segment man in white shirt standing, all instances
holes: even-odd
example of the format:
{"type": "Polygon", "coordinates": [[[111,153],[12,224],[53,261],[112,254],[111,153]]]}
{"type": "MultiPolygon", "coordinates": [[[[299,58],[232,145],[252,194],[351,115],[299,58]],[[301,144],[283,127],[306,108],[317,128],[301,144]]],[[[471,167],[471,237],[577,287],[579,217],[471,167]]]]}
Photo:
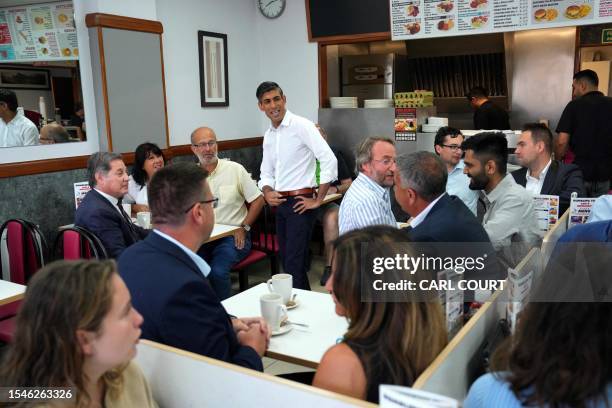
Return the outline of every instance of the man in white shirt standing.
{"type": "Polygon", "coordinates": [[[532,194],[516,183],[512,175],[507,173],[507,158],[508,154],[507,141],[504,134],[500,132],[483,132],[469,138],[462,144],[465,151],[465,167],[464,171],[470,178],[470,188],[474,190],[482,190],[486,210],[483,220],[483,226],[500,258],[507,266],[514,267],[531,247],[538,244],[541,236],[537,226],[537,222],[532,194]]]}
{"type": "Polygon", "coordinates": [[[448,174],[448,178],[446,186],[446,192],[450,195],[454,195],[460,198],[473,214],[477,214],[478,193],[469,188],[469,178],[464,174],[463,170],[465,166],[461,156],[463,152],[461,148],[464,138],[459,129],[446,126],[439,129],[435,136],[434,147],[436,153],[446,166],[448,174]]]}
{"type": "Polygon", "coordinates": [[[13,91],[4,88],[0,88],[0,123],[0,147],[10,147],[38,145],[39,135],[36,125],[24,116],[17,114],[18,101],[16,95],[13,91]]]}
{"type": "Polygon", "coordinates": [[[256,93],[259,108],[271,120],[271,125],[264,135],[262,164],[259,185],[268,204],[277,207],[276,216],[276,228],[279,244],[280,256],[284,271],[293,275],[293,287],[310,290],[310,286],[307,275],[308,255],[308,245],[316,217],[315,209],[319,207],[328,190],[330,183],[337,178],[337,161],[332,151],[320,134],[313,122],[292,113],[286,109],[286,97],[279,85],[274,82],[263,82],[258,87],[256,93]],[[317,158],[320,163],[320,182],[318,194],[315,194],[315,171],[317,158]]]}
{"type": "Polygon", "coordinates": [[[388,225],[393,227],[397,225],[391,208],[390,197],[390,189],[394,183],[394,173],[396,169],[396,150],[392,139],[371,137],[364,140],[357,149],[356,166],[359,172],[358,176],[353,182],[344,197],[339,210],[339,231],[340,235],[350,231],[373,225],[388,225]]]}

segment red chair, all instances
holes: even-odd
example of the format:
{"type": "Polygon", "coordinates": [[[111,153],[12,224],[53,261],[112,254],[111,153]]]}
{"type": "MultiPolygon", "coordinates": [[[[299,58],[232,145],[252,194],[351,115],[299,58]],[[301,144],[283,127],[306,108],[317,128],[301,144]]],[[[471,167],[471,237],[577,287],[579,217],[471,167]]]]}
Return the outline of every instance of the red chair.
{"type": "MultiPolygon", "coordinates": [[[[249,288],[248,279],[248,274],[246,268],[264,259],[268,256],[266,253],[252,248],[248,255],[241,261],[232,267],[232,271],[238,272],[239,276],[239,289],[241,292],[249,288]]],[[[273,262],[272,258],[269,258],[271,262],[273,262]]]]}
{"type": "Polygon", "coordinates": [[[271,261],[271,275],[277,274],[279,269],[278,264],[279,244],[276,232],[275,209],[266,204],[258,220],[251,233],[252,243],[252,247],[257,250],[262,251],[270,257],[271,261]]]}
{"type": "Polygon", "coordinates": [[[103,244],[95,234],[85,228],[77,226],[70,226],[60,228],[54,244],[53,254],[59,259],[71,260],[82,259],[109,259],[108,254],[103,244]]]}
{"type": "MultiPolygon", "coordinates": [[[[5,222],[0,228],[0,236],[2,240],[0,251],[2,270],[2,279],[25,285],[32,275],[45,264],[46,242],[39,228],[33,223],[20,219],[12,219],[5,222]]],[[[21,300],[0,306],[0,342],[10,342],[15,329],[15,317],[21,304],[21,300]]]]}

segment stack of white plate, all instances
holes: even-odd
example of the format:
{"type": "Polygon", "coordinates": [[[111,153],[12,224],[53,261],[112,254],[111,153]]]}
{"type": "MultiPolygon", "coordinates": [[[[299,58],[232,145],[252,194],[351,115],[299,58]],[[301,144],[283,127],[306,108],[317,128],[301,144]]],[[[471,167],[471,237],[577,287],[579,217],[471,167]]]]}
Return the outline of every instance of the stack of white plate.
{"type": "Polygon", "coordinates": [[[444,126],[448,126],[448,118],[436,117],[428,117],[427,122],[430,125],[437,125],[440,127],[444,126]]]}
{"type": "Polygon", "coordinates": [[[330,102],[331,108],[357,108],[358,106],[358,98],[356,97],[330,97],[330,102]]]}
{"type": "Polygon", "coordinates": [[[393,100],[391,99],[366,99],[364,102],[364,108],[390,108],[394,107],[393,100]]]}
{"type": "Polygon", "coordinates": [[[422,127],[422,131],[425,133],[436,133],[439,129],[439,128],[443,126],[431,124],[423,124],[422,127]]]}
{"type": "Polygon", "coordinates": [[[423,124],[422,127],[422,131],[426,133],[436,133],[439,129],[440,128],[444,126],[448,126],[448,118],[434,117],[428,117],[427,120],[427,124],[423,124]]]}

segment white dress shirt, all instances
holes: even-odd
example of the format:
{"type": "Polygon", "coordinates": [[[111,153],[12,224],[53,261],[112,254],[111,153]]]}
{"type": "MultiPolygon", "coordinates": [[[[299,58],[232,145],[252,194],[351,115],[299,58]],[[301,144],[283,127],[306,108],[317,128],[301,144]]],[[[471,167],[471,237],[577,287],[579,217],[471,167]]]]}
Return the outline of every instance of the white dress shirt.
{"type": "Polygon", "coordinates": [[[122,216],[123,218],[123,213],[122,215],[121,211],[118,206],[118,200],[117,198],[99,190],[96,188],[94,188],[97,192],[109,201],[112,205],[122,216]]]}
{"type": "Polygon", "coordinates": [[[316,159],[320,161],[320,184],[329,183],[337,179],[337,160],[329,146],[312,122],[302,117],[293,114],[287,110],[281,123],[276,129],[271,125],[264,135],[263,148],[263,157],[261,165],[261,174],[258,186],[262,189],[267,185],[277,191],[289,191],[312,187],[316,185],[315,175],[316,159]]]}
{"type": "Polygon", "coordinates": [[[177,246],[187,254],[193,261],[199,269],[204,276],[207,277],[211,270],[210,266],[206,262],[206,261],[194,252],[177,240],[170,236],[154,228],[153,232],[164,238],[177,246]]]}
{"type": "Polygon", "coordinates": [[[507,174],[489,194],[483,192],[486,211],[483,220],[483,226],[489,236],[492,244],[496,251],[515,243],[522,242],[527,244],[526,249],[538,243],[541,237],[535,213],[533,195],[517,184],[511,174],[507,174]]]}
{"type": "Polygon", "coordinates": [[[426,217],[433,207],[445,194],[442,194],[439,196],[434,200],[422,211],[410,221],[410,225],[412,228],[416,228],[419,224],[423,222],[426,217]]]}
{"type": "Polygon", "coordinates": [[[460,198],[464,203],[472,212],[475,216],[477,214],[478,192],[469,188],[469,177],[465,174],[463,172],[465,165],[462,158],[450,173],[449,171],[446,188],[446,192],[450,195],[454,195],[460,198]]]}
{"type": "Polygon", "coordinates": [[[36,125],[23,115],[17,114],[8,124],[4,122],[4,120],[0,119],[0,147],[11,147],[35,145],[39,145],[39,134],[36,125]]]}
{"type": "Polygon", "coordinates": [[[540,173],[538,178],[532,177],[529,169],[527,169],[526,176],[526,182],[525,189],[530,192],[534,195],[540,195],[544,181],[548,170],[551,164],[552,160],[549,161],[542,171],[540,173]]]}
{"type": "Polygon", "coordinates": [[[390,189],[381,186],[363,173],[360,172],[347,191],[341,203],[339,211],[339,233],[343,234],[352,230],[360,229],[372,225],[388,225],[397,228],[397,224],[391,208],[390,199],[390,189]]]}
{"type": "Polygon", "coordinates": [[[147,205],[148,207],[148,200],[147,185],[141,186],[134,180],[132,175],[130,174],[128,184],[128,194],[124,197],[123,202],[132,204],[147,205]]]}

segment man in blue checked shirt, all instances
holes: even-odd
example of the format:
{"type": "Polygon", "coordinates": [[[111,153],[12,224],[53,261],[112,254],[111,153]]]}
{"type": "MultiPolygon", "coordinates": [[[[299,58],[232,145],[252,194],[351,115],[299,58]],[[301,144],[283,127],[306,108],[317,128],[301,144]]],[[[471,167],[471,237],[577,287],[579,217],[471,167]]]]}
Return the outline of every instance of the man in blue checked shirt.
{"type": "Polygon", "coordinates": [[[356,163],[356,168],[359,173],[358,177],[354,180],[344,197],[341,204],[339,214],[339,231],[340,235],[352,230],[363,228],[372,225],[385,225],[396,226],[396,221],[391,208],[390,197],[390,189],[394,183],[394,179],[396,151],[394,143],[391,139],[379,137],[372,137],[364,140],[357,150],[356,163]]]}

